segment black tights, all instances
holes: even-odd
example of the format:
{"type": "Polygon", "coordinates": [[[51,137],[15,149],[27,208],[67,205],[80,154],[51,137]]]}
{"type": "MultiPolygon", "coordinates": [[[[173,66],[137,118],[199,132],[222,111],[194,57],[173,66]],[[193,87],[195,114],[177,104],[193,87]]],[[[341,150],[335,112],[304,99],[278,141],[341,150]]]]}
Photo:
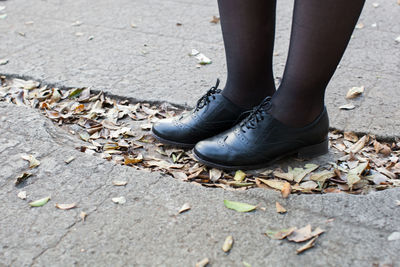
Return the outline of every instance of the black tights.
{"type": "Polygon", "coordinates": [[[223,95],[239,106],[246,108],[253,107],[259,103],[267,96],[273,96],[271,114],[277,119],[286,124],[296,127],[301,127],[313,121],[323,110],[325,90],[346,48],[365,1],[366,0],[295,0],[291,37],[288,57],[281,85],[275,94],[275,89],[272,66],[272,58],[274,41],[276,0],[218,0],[227,62],[227,79],[223,95]]]}

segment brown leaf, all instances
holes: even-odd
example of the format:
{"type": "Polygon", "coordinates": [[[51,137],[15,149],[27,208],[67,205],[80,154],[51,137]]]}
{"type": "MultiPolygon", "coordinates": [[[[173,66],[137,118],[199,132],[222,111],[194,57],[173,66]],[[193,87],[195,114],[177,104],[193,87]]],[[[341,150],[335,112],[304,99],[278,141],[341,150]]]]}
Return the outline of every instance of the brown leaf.
{"type": "Polygon", "coordinates": [[[359,151],[365,147],[366,142],[368,142],[368,136],[364,135],[366,136],[364,136],[356,143],[350,148],[350,152],[354,153],[355,154],[359,152],[359,151]]]}
{"type": "Polygon", "coordinates": [[[210,23],[218,24],[220,20],[220,18],[215,16],[213,16],[212,21],[211,19],[210,23]]]}
{"type": "Polygon", "coordinates": [[[298,243],[299,242],[303,242],[308,240],[314,237],[318,236],[323,233],[325,231],[317,227],[313,232],[309,223],[308,225],[302,228],[295,230],[289,237],[288,235],[288,240],[294,242],[298,243]]]}
{"type": "Polygon", "coordinates": [[[344,132],[344,139],[350,141],[354,143],[358,141],[359,139],[357,135],[353,132],[344,132]]]}
{"type": "Polygon", "coordinates": [[[316,182],[312,181],[306,181],[302,183],[301,182],[300,187],[306,191],[310,191],[315,189],[319,186],[318,185],[316,182]]]}
{"type": "Polygon", "coordinates": [[[77,205],[76,203],[66,204],[60,204],[56,203],[56,208],[63,210],[67,210],[75,208],[77,205]]]}
{"type": "Polygon", "coordinates": [[[296,251],[297,254],[299,254],[313,247],[314,247],[316,239],[318,238],[316,237],[315,237],[312,239],[304,245],[298,249],[296,251]]]}
{"type": "Polygon", "coordinates": [[[258,180],[272,188],[276,189],[280,191],[282,191],[284,187],[285,181],[277,180],[269,180],[265,179],[257,178],[258,180]]]}
{"type": "Polygon", "coordinates": [[[144,155],[140,154],[136,157],[126,156],[124,158],[124,164],[127,165],[134,164],[132,165],[139,163],[143,161],[143,156],[144,155]]]}
{"type": "Polygon", "coordinates": [[[265,234],[272,239],[279,240],[281,240],[291,235],[297,228],[296,227],[292,227],[288,229],[274,230],[267,230],[265,234]]]}
{"type": "Polygon", "coordinates": [[[277,213],[281,213],[282,214],[287,212],[287,210],[278,202],[276,202],[276,209],[277,213]]]}
{"type": "Polygon", "coordinates": [[[392,179],[396,179],[397,177],[397,175],[383,167],[379,167],[381,168],[377,168],[376,170],[386,176],[392,179]]]}
{"type": "Polygon", "coordinates": [[[383,146],[380,152],[381,153],[385,156],[389,156],[392,152],[391,148],[387,145],[383,145],[383,146]]]}
{"type": "Polygon", "coordinates": [[[291,187],[290,183],[286,182],[285,182],[281,191],[282,196],[283,198],[287,198],[290,195],[291,191],[291,187]]]}

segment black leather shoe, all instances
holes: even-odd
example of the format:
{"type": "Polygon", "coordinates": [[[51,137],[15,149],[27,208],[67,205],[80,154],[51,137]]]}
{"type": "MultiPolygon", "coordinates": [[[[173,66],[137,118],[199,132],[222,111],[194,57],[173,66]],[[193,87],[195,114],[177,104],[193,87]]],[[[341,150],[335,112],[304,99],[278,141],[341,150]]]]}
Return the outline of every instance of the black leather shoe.
{"type": "Polygon", "coordinates": [[[153,125],[152,132],[155,138],[164,143],[180,147],[192,148],[197,142],[220,133],[232,127],[241,120],[240,116],[245,110],[235,105],[221,94],[222,89],[218,89],[219,80],[218,78],[216,85],[209,90],[206,94],[199,99],[195,108],[190,114],[178,116],[170,119],[163,119],[153,125]]]}
{"type": "Polygon", "coordinates": [[[211,138],[202,141],[197,144],[193,150],[196,158],[202,163],[208,166],[227,170],[246,169],[256,169],[266,167],[272,162],[292,154],[296,154],[303,158],[309,158],[327,153],[328,151],[328,140],[327,136],[329,129],[329,118],[325,107],[323,111],[315,121],[305,127],[299,128],[290,127],[283,124],[271,116],[268,112],[271,105],[269,96],[246,118],[236,126],[229,130],[211,138]]]}

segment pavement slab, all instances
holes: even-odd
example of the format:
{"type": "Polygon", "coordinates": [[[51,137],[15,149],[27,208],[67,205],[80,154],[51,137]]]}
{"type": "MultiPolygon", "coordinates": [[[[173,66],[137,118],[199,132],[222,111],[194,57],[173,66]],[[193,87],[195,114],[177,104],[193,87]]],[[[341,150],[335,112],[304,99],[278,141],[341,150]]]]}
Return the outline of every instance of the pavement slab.
{"type": "MultiPolygon", "coordinates": [[[[211,266],[243,266],[243,260],[254,266],[389,266],[400,266],[399,241],[387,241],[389,234],[400,231],[399,221],[400,209],[394,202],[400,198],[399,188],[362,195],[336,194],[314,195],[292,195],[284,201],[276,191],[260,189],[233,191],[206,188],[193,184],[181,182],[159,172],[146,172],[113,163],[75,150],[83,143],[55,125],[36,110],[0,102],[0,213],[0,266],[191,266],[208,256],[211,266]],[[317,240],[316,247],[298,256],[294,251],[302,245],[283,241],[271,240],[263,234],[268,229],[279,229],[293,226],[302,227],[308,224],[327,230],[317,240]],[[41,161],[41,166],[29,171],[34,174],[23,184],[14,186],[15,177],[27,170],[27,162],[21,158],[21,154],[32,154],[41,161]],[[245,202],[266,208],[243,214],[226,209],[223,204],[224,199],[245,202]],[[40,208],[30,208],[27,202],[51,195],[50,203],[40,208]],[[235,241],[231,253],[225,254],[221,248],[227,235],[232,235],[235,241]],[[78,202],[78,208],[66,211],[56,209],[54,204],[78,202]],[[277,214],[274,207],[277,200],[289,211],[285,214],[277,214]],[[187,201],[193,206],[190,211],[177,215],[177,211],[187,201]],[[128,202],[120,206],[112,202],[110,198],[124,196],[128,202]],[[129,181],[125,187],[112,186],[113,179],[129,181]],[[16,196],[22,190],[27,191],[28,199],[24,201],[16,196]],[[79,216],[81,210],[89,215],[84,223],[79,216]],[[68,165],[63,161],[71,156],[77,157],[68,165]]],[[[9,0],[0,2],[8,16],[0,21],[0,59],[7,58],[10,63],[0,66],[0,74],[29,77],[62,87],[90,87],[95,90],[103,90],[111,95],[147,101],[165,101],[189,108],[218,78],[225,79],[225,59],[220,26],[209,22],[218,12],[216,1],[172,0],[117,0],[113,1],[57,0],[37,1],[9,0]],[[212,59],[213,64],[197,68],[195,59],[188,56],[193,47],[212,59]],[[81,26],[71,26],[76,21],[82,21],[81,26]]],[[[327,91],[327,104],[333,128],[373,134],[389,140],[399,136],[400,129],[398,99],[400,63],[400,44],[394,41],[400,34],[400,6],[394,1],[368,1],[360,19],[365,28],[355,30],[348,49],[327,91]],[[357,106],[354,111],[340,111],[338,107],[349,102],[344,96],[349,88],[363,85],[367,88],[365,94],[352,102],[357,106]]],[[[277,78],[282,76],[289,42],[292,0],[278,1],[277,32],[274,65],[277,78]]],[[[315,160],[325,163],[336,155],[329,154],[315,160]]],[[[294,162],[285,162],[282,168],[294,162]]]]}
{"type": "Polygon", "coordinates": [[[210,259],[211,266],[242,266],[243,260],[255,266],[327,266],[370,266],[375,263],[397,265],[400,261],[398,251],[399,241],[387,241],[388,236],[393,232],[400,230],[398,220],[400,209],[394,202],[400,198],[400,190],[394,189],[362,195],[338,194],[312,195],[292,195],[287,199],[282,199],[279,193],[271,190],[255,189],[244,191],[233,191],[205,188],[194,184],[181,182],[159,172],[150,173],[123,166],[77,151],[82,142],[67,133],[37,111],[26,107],[0,102],[0,130],[2,171],[0,175],[1,226],[0,231],[0,266],[69,266],[73,265],[120,266],[189,266],[206,257],[210,259]],[[301,245],[283,241],[271,240],[263,234],[267,229],[279,229],[293,226],[302,227],[309,224],[327,231],[318,238],[316,247],[298,256],[295,251],[301,245]],[[32,170],[33,175],[24,183],[18,186],[14,185],[15,176],[27,170],[27,162],[20,157],[24,153],[33,155],[41,162],[40,166],[32,170]],[[266,208],[249,213],[238,213],[223,207],[224,199],[254,204],[266,208]],[[27,202],[51,195],[51,200],[44,207],[30,208],[27,202]],[[227,235],[233,235],[235,242],[230,254],[224,253],[221,248],[227,235]],[[55,203],[78,203],[78,208],[66,211],[55,209],[55,203]],[[284,216],[275,212],[275,201],[280,202],[288,211],[284,216]],[[112,202],[110,198],[124,196],[128,202],[120,206],[112,202]],[[177,215],[177,212],[184,203],[191,203],[191,211],[177,215]],[[111,184],[114,179],[129,181],[125,187],[116,187],[111,184]],[[17,194],[23,190],[27,192],[28,200],[18,199],[17,194]],[[79,216],[82,210],[89,215],[84,223],[79,216]],[[71,156],[77,157],[69,165],[63,161],[71,156]]]}

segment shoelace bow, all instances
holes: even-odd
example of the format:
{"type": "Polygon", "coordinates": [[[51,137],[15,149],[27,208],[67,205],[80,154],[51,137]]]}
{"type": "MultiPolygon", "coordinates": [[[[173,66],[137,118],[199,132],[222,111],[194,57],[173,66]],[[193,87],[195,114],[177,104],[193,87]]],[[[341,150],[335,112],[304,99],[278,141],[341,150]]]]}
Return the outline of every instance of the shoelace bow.
{"type": "Polygon", "coordinates": [[[264,117],[265,111],[269,109],[271,105],[271,97],[266,97],[261,104],[254,108],[253,109],[252,111],[247,111],[252,113],[247,117],[240,123],[240,127],[243,133],[244,131],[245,133],[244,126],[248,129],[255,129],[257,125],[258,122],[264,120],[264,117]]]}
{"type": "Polygon", "coordinates": [[[212,95],[216,94],[217,94],[221,92],[223,90],[219,89],[218,90],[219,83],[220,85],[220,80],[218,79],[217,78],[216,85],[210,88],[207,92],[207,93],[202,96],[197,102],[195,110],[196,111],[202,108],[207,105],[210,101],[210,97],[213,96],[214,100],[215,98],[216,97],[212,95]]]}

